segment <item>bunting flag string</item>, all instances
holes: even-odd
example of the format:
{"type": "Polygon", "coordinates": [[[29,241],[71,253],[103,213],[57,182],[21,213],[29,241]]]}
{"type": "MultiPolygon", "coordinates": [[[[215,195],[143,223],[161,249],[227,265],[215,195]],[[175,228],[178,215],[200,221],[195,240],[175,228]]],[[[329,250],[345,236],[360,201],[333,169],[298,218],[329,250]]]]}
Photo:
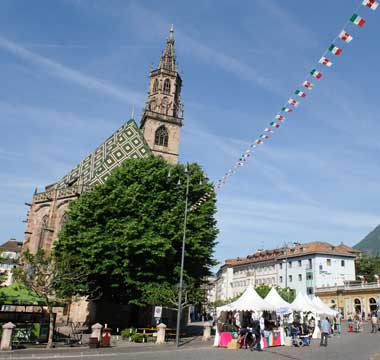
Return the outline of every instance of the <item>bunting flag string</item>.
{"type": "Polygon", "coordinates": [[[291,114],[306,97],[315,85],[309,80],[313,79],[322,79],[323,75],[319,68],[321,66],[328,68],[332,67],[333,63],[328,57],[328,54],[337,56],[343,53],[342,45],[350,43],[355,38],[348,31],[352,25],[359,27],[363,27],[366,22],[366,20],[358,14],[361,8],[365,7],[374,11],[379,7],[379,2],[374,0],[361,0],[361,2],[350,18],[346,22],[337,36],[331,42],[329,47],[324,51],[319,60],[317,66],[308,73],[301,85],[305,90],[296,89],[293,94],[298,96],[299,100],[290,97],[284,105],[279,109],[281,109],[275,116],[275,121],[271,121],[267,127],[260,133],[259,137],[252,142],[247,149],[239,158],[235,163],[225,174],[225,175],[216,182],[213,188],[197,201],[189,210],[194,211],[201,205],[216,194],[219,189],[227,183],[228,179],[247,163],[248,160],[251,159],[258,145],[262,145],[266,141],[271,138],[274,132],[281,127],[282,123],[286,120],[282,113],[291,114]],[[340,41],[342,42],[339,44],[335,42],[340,41]],[[272,135],[270,137],[268,133],[272,135]]]}

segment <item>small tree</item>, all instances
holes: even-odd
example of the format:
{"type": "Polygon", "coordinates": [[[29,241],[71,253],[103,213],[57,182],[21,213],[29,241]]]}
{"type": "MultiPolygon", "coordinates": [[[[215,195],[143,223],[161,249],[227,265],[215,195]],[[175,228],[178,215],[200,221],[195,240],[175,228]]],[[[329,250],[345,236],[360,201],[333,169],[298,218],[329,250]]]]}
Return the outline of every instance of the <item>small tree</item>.
{"type": "Polygon", "coordinates": [[[22,253],[19,259],[20,266],[14,269],[13,273],[15,280],[19,282],[38,296],[44,300],[49,316],[49,334],[47,347],[50,348],[53,343],[54,322],[53,307],[64,302],[72,296],[75,292],[76,284],[85,275],[71,272],[71,266],[74,260],[69,258],[61,260],[59,264],[54,260],[51,254],[40,249],[35,255],[27,251],[22,253]]]}
{"type": "MultiPolygon", "coordinates": [[[[175,285],[171,285],[170,283],[165,282],[161,284],[153,283],[147,284],[143,289],[142,298],[143,302],[148,305],[161,305],[172,310],[178,310],[179,287],[175,285]]],[[[204,302],[204,290],[196,286],[192,285],[188,285],[183,288],[183,292],[181,308],[184,309],[192,304],[196,304],[204,302]]]]}

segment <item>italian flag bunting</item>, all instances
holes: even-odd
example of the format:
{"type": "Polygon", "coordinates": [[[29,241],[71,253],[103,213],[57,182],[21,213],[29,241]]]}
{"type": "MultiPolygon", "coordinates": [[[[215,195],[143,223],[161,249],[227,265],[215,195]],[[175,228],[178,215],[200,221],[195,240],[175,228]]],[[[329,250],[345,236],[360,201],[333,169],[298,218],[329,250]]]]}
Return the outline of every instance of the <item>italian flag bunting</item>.
{"type": "Polygon", "coordinates": [[[258,139],[254,142],[257,144],[263,144],[263,141],[259,139],[258,139]]]}
{"type": "Polygon", "coordinates": [[[286,120],[285,119],[285,117],[281,115],[276,115],[276,117],[275,118],[280,121],[286,120]]]}
{"type": "Polygon", "coordinates": [[[273,130],[269,129],[270,128],[265,128],[264,131],[269,133],[273,133],[273,130]]]}
{"type": "Polygon", "coordinates": [[[310,71],[310,74],[314,77],[318,79],[320,79],[322,76],[322,74],[318,71],[315,69],[314,69],[310,71]]]}
{"type": "Polygon", "coordinates": [[[275,122],[271,122],[270,125],[273,127],[278,129],[279,127],[280,129],[280,124],[279,124],[275,122]]]}
{"type": "Polygon", "coordinates": [[[297,90],[293,93],[296,95],[302,97],[306,97],[306,93],[299,90],[297,90]]]}
{"type": "Polygon", "coordinates": [[[348,43],[352,41],[353,39],[353,38],[349,33],[344,30],[343,29],[339,35],[339,38],[344,41],[348,43]]]}
{"type": "Polygon", "coordinates": [[[291,98],[288,100],[288,102],[289,104],[295,106],[295,107],[299,105],[299,102],[291,98]]]}
{"type": "Polygon", "coordinates": [[[313,88],[313,84],[311,82],[307,81],[306,80],[303,84],[304,87],[310,90],[313,88]]]}
{"type": "Polygon", "coordinates": [[[373,10],[376,10],[379,5],[379,3],[374,0],[364,0],[362,3],[362,5],[367,7],[373,10]]]}
{"type": "Polygon", "coordinates": [[[261,134],[260,137],[261,138],[265,139],[269,139],[269,135],[263,134],[261,134]]]}
{"type": "Polygon", "coordinates": [[[325,57],[321,57],[320,61],[319,59],[319,63],[320,63],[327,66],[327,67],[331,67],[332,66],[332,62],[325,57]]]}
{"type": "Polygon", "coordinates": [[[351,22],[360,27],[361,27],[365,24],[365,20],[362,18],[357,14],[353,14],[351,18],[350,19],[351,22]]]}
{"type": "Polygon", "coordinates": [[[328,50],[333,54],[336,55],[340,55],[342,53],[342,49],[338,47],[333,44],[331,44],[328,50]]]}
{"type": "Polygon", "coordinates": [[[292,109],[287,107],[284,107],[280,110],[286,113],[289,113],[293,111],[292,109]]]}

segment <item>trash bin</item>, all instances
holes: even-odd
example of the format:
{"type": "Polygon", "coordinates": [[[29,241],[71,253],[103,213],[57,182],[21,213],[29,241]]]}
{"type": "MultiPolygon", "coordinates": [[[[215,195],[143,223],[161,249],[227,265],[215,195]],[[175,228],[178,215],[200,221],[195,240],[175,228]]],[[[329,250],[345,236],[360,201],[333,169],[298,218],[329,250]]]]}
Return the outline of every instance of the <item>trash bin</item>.
{"type": "Polygon", "coordinates": [[[109,328],[104,328],[102,333],[101,342],[102,347],[108,347],[110,346],[111,336],[111,329],[109,328]]]}

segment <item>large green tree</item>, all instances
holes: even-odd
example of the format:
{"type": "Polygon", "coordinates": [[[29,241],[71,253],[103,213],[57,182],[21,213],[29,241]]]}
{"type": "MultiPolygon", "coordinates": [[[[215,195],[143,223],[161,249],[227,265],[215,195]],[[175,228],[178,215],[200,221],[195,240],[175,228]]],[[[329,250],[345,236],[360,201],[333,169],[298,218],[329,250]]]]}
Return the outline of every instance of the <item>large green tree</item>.
{"type": "MultiPolygon", "coordinates": [[[[83,282],[80,294],[119,302],[140,304],[144,303],[144,289],[153,284],[177,284],[179,280],[180,258],[182,245],[185,199],[186,178],[184,165],[171,165],[159,157],[150,157],[145,159],[127,160],[113,172],[104,184],[85,194],[70,204],[68,220],[60,234],[55,249],[55,256],[59,260],[71,255],[78,255],[81,259],[78,269],[82,272],[84,267],[89,276],[83,282]]],[[[211,198],[194,212],[189,212],[187,222],[185,265],[185,276],[192,284],[201,283],[202,279],[210,273],[210,268],[216,263],[213,257],[213,250],[216,243],[217,230],[214,216],[216,209],[215,198],[211,198]]],[[[201,168],[196,164],[190,164],[188,170],[190,175],[189,196],[189,207],[212,188],[201,168]]]]}

